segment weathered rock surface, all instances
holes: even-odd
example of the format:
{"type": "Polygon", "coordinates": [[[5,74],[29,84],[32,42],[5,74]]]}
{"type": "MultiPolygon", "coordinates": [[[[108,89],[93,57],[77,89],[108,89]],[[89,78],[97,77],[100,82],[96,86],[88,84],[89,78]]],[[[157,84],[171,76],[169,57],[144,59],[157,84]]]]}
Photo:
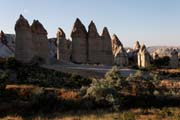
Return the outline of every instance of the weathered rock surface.
{"type": "Polygon", "coordinates": [[[128,55],[126,51],[123,47],[124,46],[119,46],[116,51],[115,53],[115,57],[114,62],[116,65],[120,66],[124,67],[122,66],[127,66],[129,64],[128,55]]]}
{"type": "Polygon", "coordinates": [[[9,34],[4,34],[4,33],[2,30],[0,33],[0,57],[4,58],[7,57],[13,57],[14,55],[14,46],[15,48],[14,44],[15,46],[14,41],[14,36],[9,34]]]}
{"type": "Polygon", "coordinates": [[[118,65],[119,66],[127,66],[129,62],[128,59],[128,55],[126,51],[123,46],[123,45],[120,41],[118,37],[114,34],[112,37],[112,48],[114,56],[114,64],[118,65]]]}
{"type": "Polygon", "coordinates": [[[43,26],[38,20],[34,20],[31,26],[32,35],[33,49],[33,53],[34,51],[33,55],[34,57],[38,57],[43,59],[43,62],[48,63],[49,63],[49,55],[50,50],[48,45],[47,32],[43,26]]]}
{"type": "Polygon", "coordinates": [[[136,41],[133,47],[133,50],[136,51],[137,50],[138,52],[141,46],[139,42],[140,41],[136,41]]]}
{"type": "Polygon", "coordinates": [[[103,57],[103,55],[102,51],[103,47],[102,40],[98,32],[97,31],[96,26],[92,20],[90,24],[89,23],[88,32],[88,63],[92,63],[94,64],[98,63],[100,64],[103,57]]]}
{"type": "Polygon", "coordinates": [[[179,63],[178,52],[175,48],[171,53],[170,60],[170,67],[173,68],[178,68],[179,67],[179,63]]]}
{"type": "Polygon", "coordinates": [[[29,24],[27,20],[21,15],[20,16],[16,23],[15,27],[16,35],[16,39],[15,41],[16,45],[15,52],[15,56],[17,60],[25,63],[29,63],[34,58],[39,57],[37,58],[42,58],[42,62],[45,63],[49,63],[49,54],[50,50],[49,49],[47,36],[47,32],[43,26],[38,20],[34,20],[31,26],[29,24]]]}
{"type": "Polygon", "coordinates": [[[150,55],[148,51],[147,50],[145,45],[142,45],[138,53],[138,66],[141,68],[147,68],[150,64],[150,55]]]}
{"type": "Polygon", "coordinates": [[[64,32],[61,28],[58,28],[57,35],[56,33],[57,37],[56,43],[57,45],[57,60],[60,61],[68,61],[66,62],[70,61],[71,54],[72,50],[72,45],[71,41],[66,39],[66,36],[64,32]]]}
{"type": "Polygon", "coordinates": [[[87,50],[88,52],[87,44],[88,46],[87,36],[87,32],[85,27],[78,18],[77,18],[74,24],[73,29],[71,34],[72,40],[72,61],[78,63],[86,63],[87,61],[87,57],[88,55],[87,50]]]}
{"type": "Polygon", "coordinates": [[[105,26],[104,28],[101,36],[102,42],[102,48],[103,56],[101,60],[101,63],[104,64],[108,65],[112,65],[114,60],[112,49],[112,47],[111,38],[108,30],[105,26]]]}
{"type": "Polygon", "coordinates": [[[128,50],[129,62],[132,66],[134,66],[138,64],[138,53],[141,47],[140,43],[138,42],[140,41],[136,41],[134,45],[133,46],[133,50],[132,48],[129,52],[128,50]]]}
{"type": "Polygon", "coordinates": [[[123,46],[118,37],[116,36],[118,35],[113,34],[112,39],[112,49],[114,56],[116,52],[116,50],[117,50],[119,46],[123,46]]]}
{"type": "Polygon", "coordinates": [[[33,47],[32,38],[31,29],[29,24],[27,20],[21,15],[20,16],[15,25],[16,38],[15,43],[16,43],[15,50],[15,54],[16,60],[23,62],[25,62],[26,63],[31,61],[33,57],[33,47]]]}

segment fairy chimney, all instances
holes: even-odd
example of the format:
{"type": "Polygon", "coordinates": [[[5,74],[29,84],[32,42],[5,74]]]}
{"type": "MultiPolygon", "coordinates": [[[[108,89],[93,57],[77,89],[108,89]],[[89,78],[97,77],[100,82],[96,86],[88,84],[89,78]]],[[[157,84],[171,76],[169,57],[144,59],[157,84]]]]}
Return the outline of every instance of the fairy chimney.
{"type": "Polygon", "coordinates": [[[88,51],[87,46],[88,45],[87,38],[87,32],[85,27],[78,18],[77,18],[74,24],[73,29],[71,34],[72,40],[72,61],[78,63],[86,63],[87,61],[87,49],[88,51]]]}
{"type": "Polygon", "coordinates": [[[179,67],[179,63],[178,52],[175,48],[171,53],[170,60],[170,67],[173,68],[178,68],[179,67]]]}
{"type": "Polygon", "coordinates": [[[138,53],[138,67],[143,68],[147,68],[150,64],[150,55],[148,51],[147,50],[145,45],[142,45],[138,53]]]}
{"type": "Polygon", "coordinates": [[[16,60],[20,61],[21,62],[27,63],[30,62],[33,57],[33,47],[32,38],[31,29],[29,24],[27,20],[26,20],[21,14],[19,18],[16,22],[15,27],[16,37],[15,44],[16,42],[15,47],[15,56],[16,60]]]}
{"type": "Polygon", "coordinates": [[[137,41],[134,43],[133,50],[132,58],[131,59],[133,60],[132,65],[137,65],[138,63],[138,53],[141,47],[140,43],[138,42],[140,41],[137,41]]]}
{"type": "Polygon", "coordinates": [[[56,33],[57,39],[56,43],[57,45],[57,60],[60,61],[70,61],[71,51],[71,41],[66,39],[66,36],[64,32],[61,28],[58,28],[57,35],[56,33]]]}
{"type": "Polygon", "coordinates": [[[113,34],[112,39],[112,47],[113,55],[115,55],[116,51],[117,50],[119,46],[123,46],[118,37],[116,36],[118,35],[113,34]]]}
{"type": "Polygon", "coordinates": [[[114,64],[118,65],[119,66],[123,66],[121,67],[126,66],[127,66],[129,62],[128,59],[128,55],[126,51],[123,46],[123,45],[117,36],[117,35],[114,34],[112,37],[112,47],[114,58],[114,64]]]}
{"type": "Polygon", "coordinates": [[[31,26],[32,38],[33,48],[34,56],[40,58],[42,58],[43,62],[48,63],[49,63],[49,54],[50,50],[49,49],[47,36],[47,32],[44,27],[38,20],[34,20],[31,26]]]}
{"type": "Polygon", "coordinates": [[[127,66],[129,64],[128,55],[126,51],[123,47],[124,46],[119,46],[116,51],[115,53],[114,64],[122,67],[127,66]]]}
{"type": "Polygon", "coordinates": [[[102,55],[103,53],[102,57],[103,56],[101,60],[101,63],[108,65],[112,65],[113,63],[113,58],[112,47],[111,38],[108,30],[105,26],[104,28],[101,36],[102,42],[102,55]]]}
{"type": "Polygon", "coordinates": [[[7,38],[6,40],[6,36],[2,30],[0,33],[0,42],[4,44],[5,45],[9,44],[8,43],[7,38]]]}
{"type": "Polygon", "coordinates": [[[136,51],[137,49],[137,52],[140,48],[141,47],[139,41],[136,41],[133,47],[133,50],[136,51]]]}
{"type": "Polygon", "coordinates": [[[103,56],[102,55],[102,47],[103,43],[102,45],[102,40],[98,32],[97,31],[96,26],[92,20],[88,27],[88,62],[91,63],[95,64],[100,63],[101,63],[101,60],[103,56]]]}

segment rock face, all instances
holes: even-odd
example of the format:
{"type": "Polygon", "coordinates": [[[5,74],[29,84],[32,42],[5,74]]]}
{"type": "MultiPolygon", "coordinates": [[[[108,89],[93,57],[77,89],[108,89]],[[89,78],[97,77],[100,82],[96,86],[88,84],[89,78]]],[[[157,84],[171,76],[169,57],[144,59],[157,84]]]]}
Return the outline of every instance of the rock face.
{"type": "Polygon", "coordinates": [[[114,64],[118,65],[119,66],[127,66],[129,62],[128,59],[128,55],[126,51],[123,46],[123,45],[120,41],[118,37],[114,34],[112,37],[112,48],[114,56],[114,64]]]}
{"type": "Polygon", "coordinates": [[[90,25],[89,23],[88,32],[88,63],[94,63],[92,64],[96,63],[94,64],[98,63],[102,63],[101,62],[103,55],[102,51],[103,47],[102,40],[100,36],[97,31],[96,27],[93,21],[91,21],[90,25]]]}
{"type": "Polygon", "coordinates": [[[123,46],[118,37],[114,34],[113,33],[112,40],[112,49],[114,56],[116,52],[116,50],[117,50],[119,46],[123,46]]]}
{"type": "Polygon", "coordinates": [[[32,38],[31,29],[29,24],[27,20],[21,15],[20,16],[15,25],[16,38],[15,43],[16,41],[15,52],[15,56],[16,60],[26,63],[30,62],[33,57],[33,47],[32,38]]]}
{"type": "Polygon", "coordinates": [[[124,67],[122,66],[127,66],[129,63],[128,59],[128,55],[123,47],[124,46],[119,46],[116,51],[115,54],[115,56],[114,63],[119,66],[124,67]]]}
{"type": "Polygon", "coordinates": [[[138,53],[138,67],[143,68],[147,68],[150,64],[150,55],[148,51],[147,50],[145,45],[141,46],[141,47],[138,53]]]}
{"type": "Polygon", "coordinates": [[[12,57],[14,56],[14,36],[7,34],[9,35],[5,34],[4,33],[2,30],[0,33],[0,56],[1,58],[12,57]]]}
{"type": "Polygon", "coordinates": [[[138,53],[141,47],[141,46],[139,42],[140,41],[136,41],[134,45],[132,50],[132,54],[129,59],[130,59],[131,66],[132,65],[137,65],[138,63],[138,53]]]}
{"type": "Polygon", "coordinates": [[[7,45],[8,41],[7,42],[6,37],[3,31],[1,31],[0,34],[0,39],[1,43],[4,43],[2,44],[7,45]]]}
{"type": "Polygon", "coordinates": [[[45,63],[49,63],[49,50],[50,52],[48,45],[47,32],[43,26],[38,20],[34,20],[31,26],[32,35],[33,51],[34,52],[33,55],[35,58],[36,56],[41,58],[43,59],[45,63]]]}
{"type": "Polygon", "coordinates": [[[108,30],[105,26],[104,28],[101,36],[102,42],[102,46],[103,58],[102,56],[103,59],[101,61],[102,63],[108,65],[112,65],[114,60],[113,56],[112,47],[111,38],[108,30]]]}
{"type": "Polygon", "coordinates": [[[87,32],[85,27],[81,22],[79,19],[76,19],[71,35],[72,39],[72,61],[76,63],[87,63],[88,51],[88,47],[87,49],[88,44],[87,37],[87,32]]]}
{"type": "Polygon", "coordinates": [[[174,49],[171,53],[170,60],[170,67],[173,68],[178,68],[179,67],[179,63],[178,54],[177,50],[174,49]]]}
{"type": "Polygon", "coordinates": [[[88,33],[86,30],[84,26],[80,21],[78,18],[75,23],[71,34],[72,40],[72,61],[78,63],[98,64],[100,64],[113,65],[113,57],[112,50],[111,39],[107,28],[106,27],[104,28],[101,37],[97,31],[96,25],[95,25],[93,21],[92,20],[88,27],[88,33]]]}
{"type": "Polygon", "coordinates": [[[35,20],[34,21],[32,25],[30,26],[27,20],[21,15],[20,16],[20,17],[17,21],[15,27],[16,34],[16,38],[15,43],[16,41],[15,54],[15,58],[19,61],[26,63],[30,62],[34,57],[38,57],[43,59],[43,62],[48,63],[49,61],[49,51],[47,36],[47,32],[43,26],[39,21],[35,20]]]}
{"type": "Polygon", "coordinates": [[[139,51],[139,50],[141,46],[139,42],[140,41],[136,41],[133,47],[134,52],[135,51],[139,51]]]}
{"type": "Polygon", "coordinates": [[[60,61],[70,61],[70,59],[72,48],[71,41],[66,39],[66,36],[64,32],[61,28],[58,28],[58,31],[56,35],[57,37],[56,43],[57,45],[57,60],[60,61]]]}

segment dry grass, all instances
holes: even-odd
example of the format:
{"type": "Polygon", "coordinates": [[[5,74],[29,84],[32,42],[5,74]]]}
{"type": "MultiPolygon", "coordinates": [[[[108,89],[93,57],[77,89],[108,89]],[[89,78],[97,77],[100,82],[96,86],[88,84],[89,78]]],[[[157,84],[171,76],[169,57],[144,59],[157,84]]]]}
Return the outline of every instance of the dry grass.
{"type": "Polygon", "coordinates": [[[26,97],[30,95],[33,91],[36,92],[42,91],[43,92],[47,94],[53,94],[59,98],[66,100],[75,100],[80,98],[80,97],[76,90],[69,89],[65,89],[61,88],[60,89],[56,88],[48,88],[40,87],[32,85],[7,85],[6,88],[7,91],[12,91],[16,92],[19,96],[24,97],[26,97]]]}
{"type": "Polygon", "coordinates": [[[21,120],[26,119],[31,120],[29,119],[36,120],[180,120],[180,108],[167,108],[159,109],[153,108],[151,109],[132,109],[128,111],[121,112],[115,113],[108,113],[104,111],[100,110],[89,113],[87,112],[66,113],[63,114],[57,113],[54,116],[44,117],[39,116],[35,117],[27,118],[23,118],[20,116],[8,116],[0,119],[3,120],[21,120]]]}

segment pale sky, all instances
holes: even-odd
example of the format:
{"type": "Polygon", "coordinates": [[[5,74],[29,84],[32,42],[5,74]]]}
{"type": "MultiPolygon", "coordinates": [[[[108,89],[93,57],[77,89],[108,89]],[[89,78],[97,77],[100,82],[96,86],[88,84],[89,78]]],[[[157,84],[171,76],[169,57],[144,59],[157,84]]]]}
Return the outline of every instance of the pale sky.
{"type": "Polygon", "coordinates": [[[24,17],[28,19],[30,24],[32,23],[33,19],[38,19],[44,26],[48,32],[48,37],[55,37],[56,33],[58,27],[61,27],[65,32],[68,38],[70,38],[70,34],[75,20],[78,17],[87,28],[91,20],[93,20],[97,27],[99,34],[101,34],[104,26],[108,27],[111,34],[115,33],[119,38],[124,45],[125,46],[132,47],[133,43],[138,40],[148,46],[155,45],[169,45],[180,46],[180,0],[1,0],[0,11],[0,28],[6,33],[14,33],[14,25],[20,14],[24,14],[24,17]]]}

